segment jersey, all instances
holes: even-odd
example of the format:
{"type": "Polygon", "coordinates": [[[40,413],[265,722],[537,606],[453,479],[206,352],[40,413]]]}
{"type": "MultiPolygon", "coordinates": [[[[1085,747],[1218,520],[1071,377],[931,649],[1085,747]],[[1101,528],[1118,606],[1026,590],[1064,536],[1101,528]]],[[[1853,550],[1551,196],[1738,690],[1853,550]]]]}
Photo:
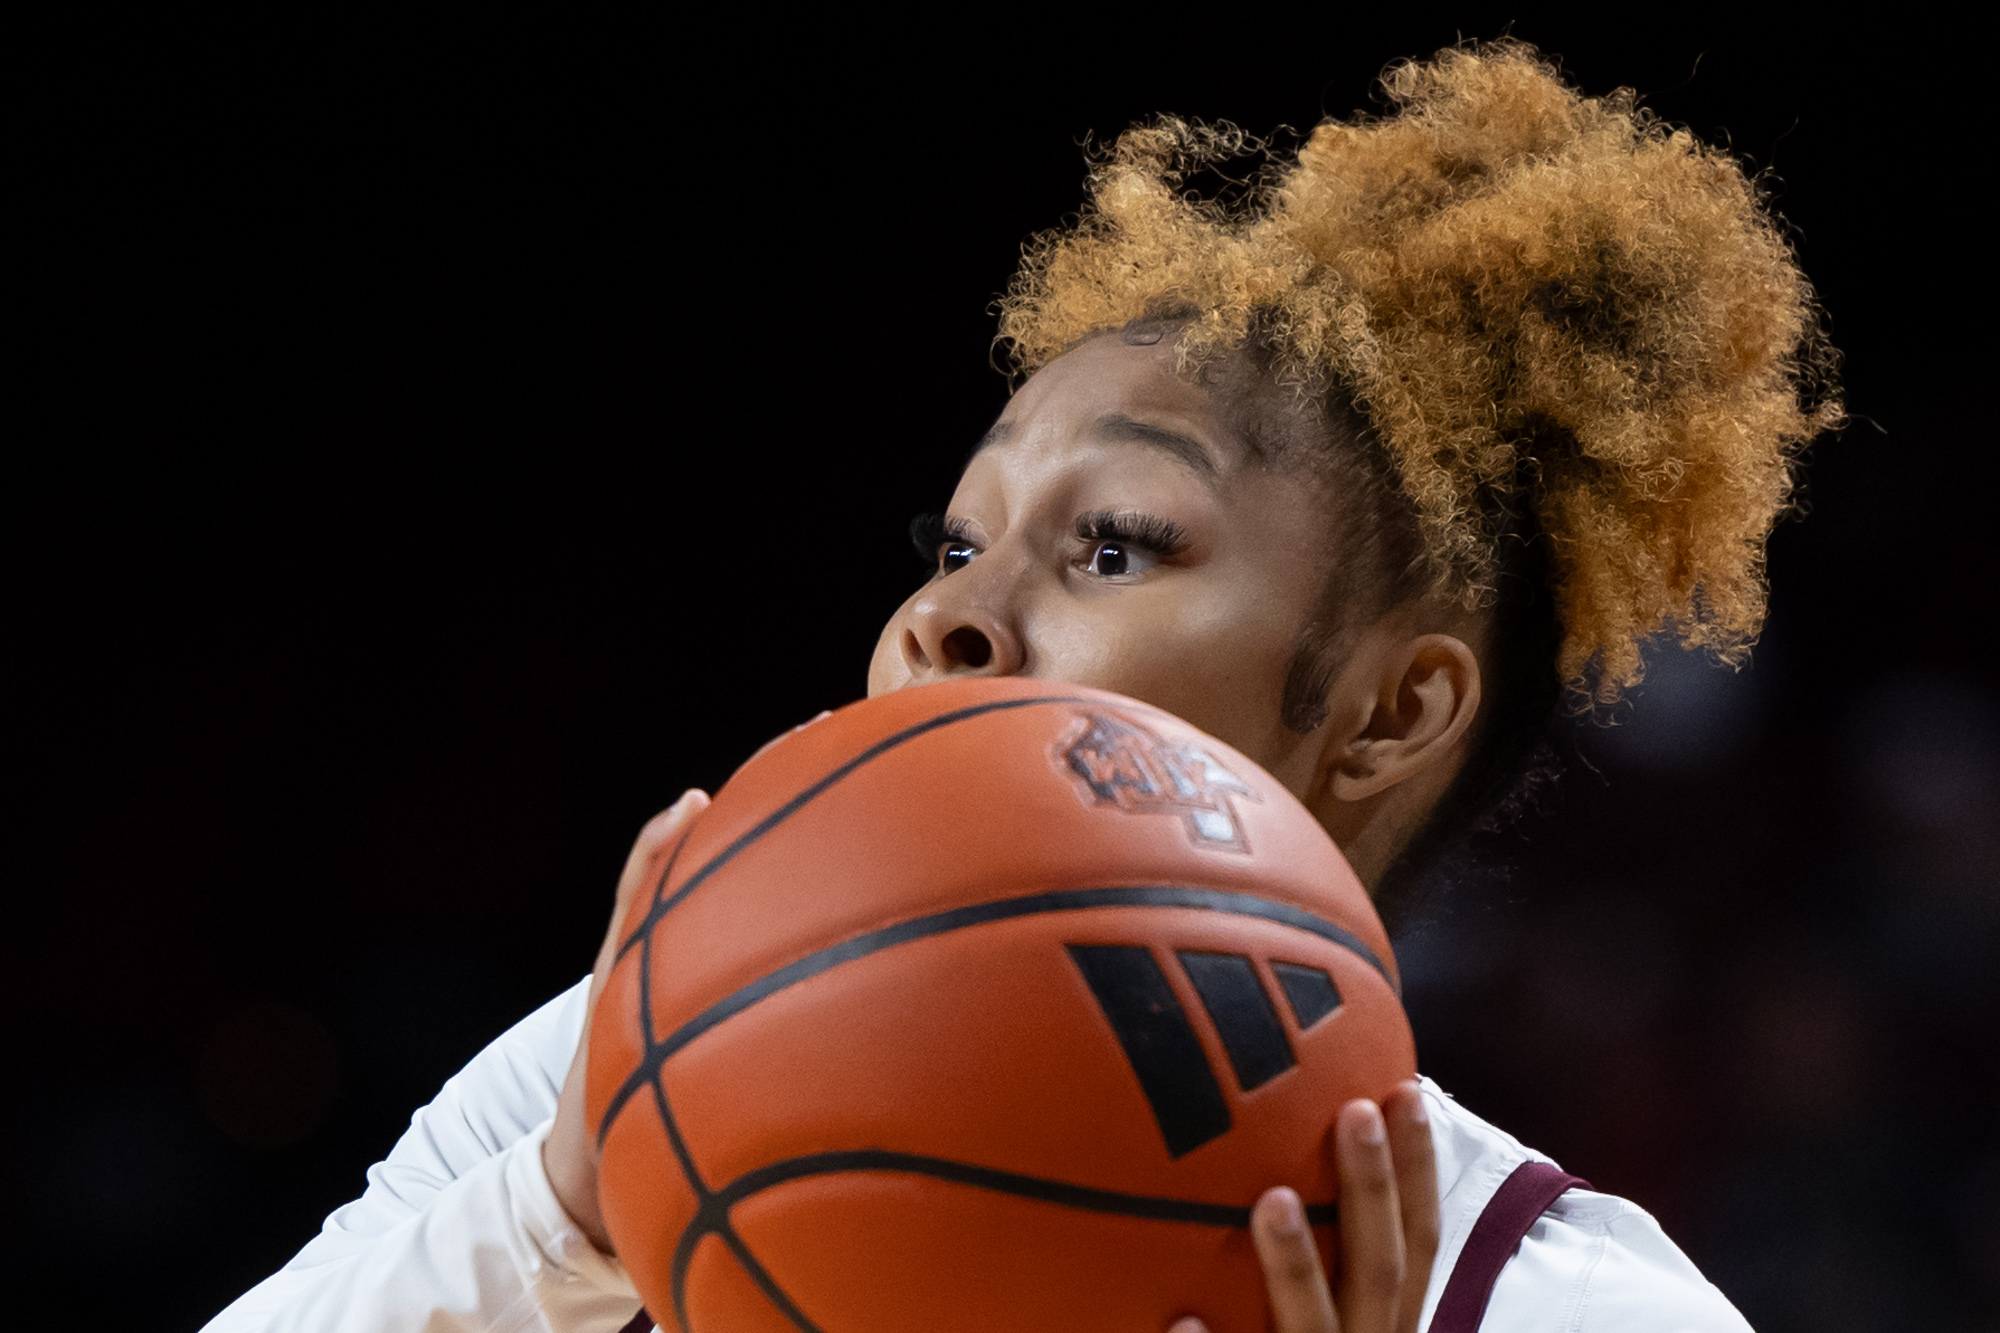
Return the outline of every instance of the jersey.
{"type": "MultiPolygon", "coordinates": [[[[502,1035],[445,1084],[383,1161],[370,1168],[363,1196],[335,1210],[294,1259],[212,1319],[206,1333],[620,1333],[641,1310],[638,1294],[616,1259],[599,1252],[559,1205],[542,1165],[541,1150],[581,1034],[588,1001],[588,977],[502,1035]]],[[[1427,1078],[1421,1084],[1436,1146],[1441,1203],[1440,1243],[1419,1328],[1441,1333],[1747,1333],[1748,1325],[1644,1211],[1630,1201],[1584,1188],[1541,1156],[1460,1106],[1427,1078]]]]}

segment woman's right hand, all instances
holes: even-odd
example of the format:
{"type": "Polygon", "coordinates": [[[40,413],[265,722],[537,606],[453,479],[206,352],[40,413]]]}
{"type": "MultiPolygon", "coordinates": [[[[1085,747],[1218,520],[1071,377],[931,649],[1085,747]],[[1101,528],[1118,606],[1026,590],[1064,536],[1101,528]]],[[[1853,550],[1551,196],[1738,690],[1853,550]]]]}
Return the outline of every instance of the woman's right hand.
{"type": "Polygon", "coordinates": [[[542,1149],[544,1168],[558,1200],[572,1219],[605,1254],[614,1252],[599,1205],[598,1188],[599,1150],[585,1111],[585,1091],[589,1037],[594,1010],[615,961],[621,926],[634,897],[657,877],[669,853],[695,817],[709,805],[709,797],[699,790],[688,790],[667,810],[651,818],[638,835],[620,878],[613,913],[592,972],[582,1036],[561,1092],[554,1123],[542,1149]]]}
{"type": "MultiPolygon", "coordinates": [[[[1395,1089],[1380,1105],[1364,1100],[1350,1101],[1341,1110],[1328,1144],[1340,1182],[1337,1280],[1330,1284],[1297,1193],[1287,1188],[1270,1189],[1257,1201],[1251,1220],[1253,1240],[1264,1273],[1274,1333],[1416,1333],[1440,1237],[1440,1208],[1433,1140],[1420,1086],[1412,1080],[1395,1089]]],[[[1200,1319],[1179,1320],[1168,1333],[1207,1333],[1200,1319]]]]}

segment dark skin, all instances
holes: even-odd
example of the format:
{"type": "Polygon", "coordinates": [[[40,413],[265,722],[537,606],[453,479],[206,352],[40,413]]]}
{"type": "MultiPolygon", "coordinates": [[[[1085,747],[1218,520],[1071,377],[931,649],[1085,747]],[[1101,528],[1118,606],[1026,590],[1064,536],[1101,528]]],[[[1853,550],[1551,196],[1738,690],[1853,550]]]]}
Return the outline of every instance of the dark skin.
{"type": "MultiPolygon", "coordinates": [[[[1281,698],[1300,630],[1321,610],[1342,497],[1272,457],[1271,410],[1279,429],[1311,430],[1295,407],[1254,412],[1256,391],[1184,372],[1171,337],[1144,344],[1110,334],[1087,342],[1038,372],[1011,401],[954,492],[937,572],[889,618],[869,666],[869,695],[963,675],[1014,675],[1071,682],[1131,695],[1176,713],[1246,753],[1284,783],[1312,811],[1371,888],[1435,805],[1466,758],[1480,691],[1481,621],[1443,606],[1407,604],[1360,624],[1344,646],[1319,725],[1304,734],[1284,725],[1281,698]]],[[[1326,1275],[1296,1192],[1277,1182],[1256,1203],[1251,1223],[1278,1333],[1413,1333],[1439,1241],[1439,1206],[1432,1138],[1414,1082],[1383,1098],[1341,1106],[1326,1145],[1342,1182],[1337,1272],[1326,1275]]],[[[596,1157],[583,1112],[584,1050],[578,1050],[543,1157],[558,1198],[600,1248],[611,1249],[598,1206],[596,1157]]],[[[621,878],[614,924],[677,833],[708,801],[693,791],[643,829],[621,878]]],[[[592,981],[593,1006],[608,969],[615,937],[608,932],[592,981]]],[[[1203,1333],[1191,1317],[1170,1333],[1203,1333]]]]}

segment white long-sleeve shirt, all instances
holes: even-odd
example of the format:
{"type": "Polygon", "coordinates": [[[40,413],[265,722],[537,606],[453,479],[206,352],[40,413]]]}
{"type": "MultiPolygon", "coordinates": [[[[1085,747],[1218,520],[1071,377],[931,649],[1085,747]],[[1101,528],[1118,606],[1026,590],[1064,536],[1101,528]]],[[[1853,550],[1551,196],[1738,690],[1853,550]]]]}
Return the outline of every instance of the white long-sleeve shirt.
{"type": "MultiPolygon", "coordinates": [[[[587,978],[502,1035],[448,1082],[381,1163],[370,1168],[362,1197],[336,1210],[297,1256],[210,1321],[207,1333],[617,1333],[641,1308],[636,1291],[616,1260],[600,1253],[566,1215],[547,1180],[540,1153],[581,1034],[587,1003],[587,978]]],[[[1540,1216],[1498,1278],[1481,1329],[1489,1333],[1742,1333],[1749,1326],[1644,1211],[1615,1196],[1572,1188],[1540,1216]]],[[[1443,1230],[1420,1328],[1428,1329],[1440,1295],[1478,1217],[1506,1178],[1525,1161],[1546,1159],[1473,1115],[1425,1078],[1423,1089],[1436,1143],[1443,1230]]]]}

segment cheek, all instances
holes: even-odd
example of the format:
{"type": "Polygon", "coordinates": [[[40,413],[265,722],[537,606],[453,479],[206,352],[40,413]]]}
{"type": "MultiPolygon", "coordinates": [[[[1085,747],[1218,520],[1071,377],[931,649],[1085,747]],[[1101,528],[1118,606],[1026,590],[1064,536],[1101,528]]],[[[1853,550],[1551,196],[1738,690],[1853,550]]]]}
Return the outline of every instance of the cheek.
{"type": "Polygon", "coordinates": [[[1174,713],[1268,765],[1286,736],[1280,720],[1283,685],[1297,628],[1295,618],[1260,599],[1233,597],[1219,589],[1214,596],[1164,598],[1152,605],[1124,604],[1120,614],[1052,636],[1050,646],[1063,661],[1048,663],[1055,675],[1127,694],[1174,713]]]}

